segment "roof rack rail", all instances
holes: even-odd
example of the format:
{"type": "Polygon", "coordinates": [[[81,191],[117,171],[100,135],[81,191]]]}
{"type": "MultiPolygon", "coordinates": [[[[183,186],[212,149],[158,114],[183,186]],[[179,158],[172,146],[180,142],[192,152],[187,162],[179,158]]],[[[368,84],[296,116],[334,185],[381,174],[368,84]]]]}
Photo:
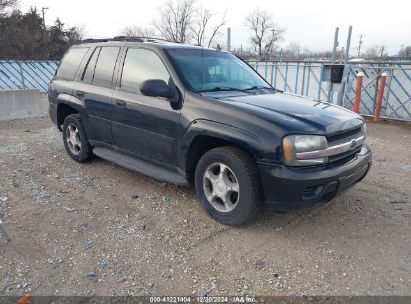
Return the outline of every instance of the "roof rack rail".
{"type": "Polygon", "coordinates": [[[143,42],[161,42],[180,43],[166,39],[156,37],[142,36],[118,36],[113,38],[114,40],[119,41],[117,40],[124,41],[135,41],[139,40],[143,42]]]}
{"type": "Polygon", "coordinates": [[[91,43],[106,42],[114,41],[135,42],[164,42],[177,43],[179,42],[175,42],[165,39],[153,37],[139,36],[117,36],[113,38],[103,38],[95,39],[91,38],[81,41],[81,43],[91,43]]]}
{"type": "Polygon", "coordinates": [[[86,43],[101,42],[105,42],[110,41],[110,39],[102,38],[94,39],[96,38],[88,38],[86,39],[81,41],[80,43],[86,43]]]}

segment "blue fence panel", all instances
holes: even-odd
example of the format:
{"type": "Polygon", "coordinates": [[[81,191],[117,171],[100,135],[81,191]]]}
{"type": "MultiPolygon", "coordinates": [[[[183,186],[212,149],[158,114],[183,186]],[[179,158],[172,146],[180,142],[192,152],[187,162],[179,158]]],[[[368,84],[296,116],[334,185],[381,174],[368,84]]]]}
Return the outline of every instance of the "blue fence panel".
{"type": "Polygon", "coordinates": [[[59,62],[57,61],[34,61],[28,60],[24,61],[0,60],[0,90],[25,89],[37,89],[42,92],[46,93],[48,89],[48,84],[53,77],[57,69],[59,62]]]}

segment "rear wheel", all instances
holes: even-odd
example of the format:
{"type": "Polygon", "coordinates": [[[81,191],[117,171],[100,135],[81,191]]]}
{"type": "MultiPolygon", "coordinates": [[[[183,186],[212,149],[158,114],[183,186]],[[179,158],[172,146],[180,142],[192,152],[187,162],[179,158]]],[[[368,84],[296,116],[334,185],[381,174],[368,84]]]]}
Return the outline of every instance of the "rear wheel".
{"type": "Polygon", "coordinates": [[[237,148],[231,147],[220,147],[209,151],[203,155],[197,165],[195,175],[195,185],[197,194],[204,208],[211,217],[220,222],[227,225],[238,225],[246,223],[255,217],[261,205],[261,188],[258,173],[254,159],[245,152],[237,148]]]}
{"type": "Polygon", "coordinates": [[[86,161],[90,159],[92,155],[91,149],[85,132],[79,114],[71,114],[66,117],[64,121],[62,130],[63,134],[63,138],[64,144],[66,151],[71,158],[76,161],[81,163],[86,161]]]}

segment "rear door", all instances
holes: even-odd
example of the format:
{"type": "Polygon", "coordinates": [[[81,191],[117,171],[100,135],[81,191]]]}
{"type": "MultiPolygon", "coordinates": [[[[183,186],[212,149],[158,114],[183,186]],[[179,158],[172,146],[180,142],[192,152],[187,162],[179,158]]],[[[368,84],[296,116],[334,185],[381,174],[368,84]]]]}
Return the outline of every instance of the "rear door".
{"type": "Polygon", "coordinates": [[[119,81],[114,93],[113,98],[115,105],[112,114],[112,132],[116,146],[139,156],[168,164],[172,166],[175,165],[175,141],[179,132],[179,119],[180,111],[172,109],[169,100],[165,98],[144,96],[140,90],[140,86],[143,81],[150,79],[160,79],[172,86],[172,81],[169,73],[165,65],[159,55],[150,49],[140,48],[128,48],[125,53],[125,57],[119,81]]]}
{"type": "Polygon", "coordinates": [[[113,144],[113,140],[111,132],[110,114],[113,107],[112,96],[114,91],[113,80],[114,72],[119,55],[120,47],[116,46],[104,46],[95,48],[79,80],[75,85],[73,90],[73,94],[84,101],[85,107],[85,126],[89,140],[109,144],[113,144]]]}

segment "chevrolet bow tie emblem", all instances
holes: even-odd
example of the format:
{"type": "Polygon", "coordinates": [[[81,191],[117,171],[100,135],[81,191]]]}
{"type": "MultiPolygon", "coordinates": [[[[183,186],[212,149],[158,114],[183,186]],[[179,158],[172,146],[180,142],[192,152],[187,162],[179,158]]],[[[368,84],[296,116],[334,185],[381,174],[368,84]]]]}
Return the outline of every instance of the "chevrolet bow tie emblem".
{"type": "Polygon", "coordinates": [[[357,144],[356,140],[353,140],[351,143],[351,149],[355,148],[357,144]]]}

